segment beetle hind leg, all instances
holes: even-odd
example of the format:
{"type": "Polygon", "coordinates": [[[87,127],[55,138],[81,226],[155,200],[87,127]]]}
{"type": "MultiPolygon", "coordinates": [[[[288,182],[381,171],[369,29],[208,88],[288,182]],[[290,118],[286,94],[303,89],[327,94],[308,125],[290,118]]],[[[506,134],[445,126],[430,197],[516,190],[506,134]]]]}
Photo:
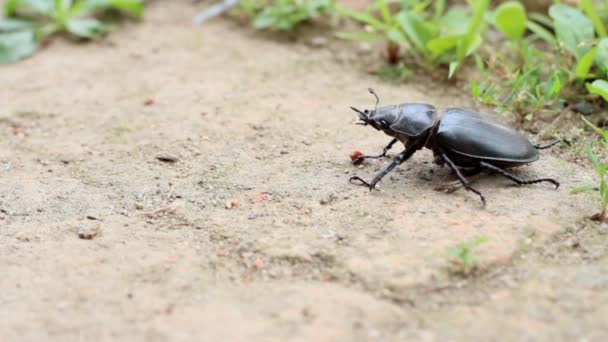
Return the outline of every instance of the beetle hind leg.
{"type": "MultiPolygon", "coordinates": [[[[435,187],[434,190],[448,193],[452,193],[462,188],[463,188],[462,182],[457,178],[455,174],[450,174],[442,179],[440,184],[435,187]]],[[[477,180],[481,175],[481,168],[466,168],[464,169],[460,168],[461,173],[466,177],[469,184],[477,180]]]]}
{"type": "Polygon", "coordinates": [[[505,170],[495,166],[486,162],[480,162],[480,166],[485,169],[495,172],[509,179],[519,185],[536,184],[534,183],[547,182],[552,183],[555,187],[555,189],[559,188],[560,184],[559,182],[553,179],[549,178],[532,179],[530,180],[523,179],[512,174],[505,170]]]}
{"type": "Polygon", "coordinates": [[[455,173],[456,175],[463,187],[469,191],[476,193],[480,198],[482,202],[483,207],[487,206],[486,205],[486,200],[482,193],[471,186],[470,187],[470,182],[464,177],[460,170],[447,155],[442,153],[441,156],[443,159],[448,165],[455,173]]]}

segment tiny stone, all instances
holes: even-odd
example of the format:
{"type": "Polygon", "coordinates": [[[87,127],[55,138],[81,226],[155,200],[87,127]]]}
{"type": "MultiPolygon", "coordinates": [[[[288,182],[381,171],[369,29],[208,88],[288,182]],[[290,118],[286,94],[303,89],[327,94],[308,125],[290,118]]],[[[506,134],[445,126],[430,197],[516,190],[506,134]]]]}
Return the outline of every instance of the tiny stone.
{"type": "Polygon", "coordinates": [[[178,161],[178,158],[172,155],[165,153],[160,153],[156,155],[155,158],[160,161],[170,163],[174,163],[178,161]]]}
{"type": "Polygon", "coordinates": [[[318,36],[313,38],[312,38],[310,42],[313,46],[318,47],[323,47],[327,45],[328,43],[328,39],[324,37],[320,36],[318,36]]]}
{"type": "Polygon", "coordinates": [[[144,209],[144,205],[141,203],[137,203],[136,202],[135,207],[138,210],[142,210],[144,209]]]}
{"type": "Polygon", "coordinates": [[[253,212],[249,213],[247,218],[250,220],[256,219],[257,218],[257,214],[253,212]]]}
{"type": "Polygon", "coordinates": [[[91,240],[97,236],[99,232],[99,226],[97,225],[90,225],[86,226],[82,226],[78,228],[78,236],[80,239],[91,240]]]}

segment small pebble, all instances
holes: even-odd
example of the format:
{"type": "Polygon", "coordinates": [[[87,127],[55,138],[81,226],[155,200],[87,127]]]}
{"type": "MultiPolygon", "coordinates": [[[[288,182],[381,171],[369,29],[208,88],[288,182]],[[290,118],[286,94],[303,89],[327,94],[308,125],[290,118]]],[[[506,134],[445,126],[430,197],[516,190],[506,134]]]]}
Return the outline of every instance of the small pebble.
{"type": "Polygon", "coordinates": [[[178,161],[179,159],[176,157],[172,155],[165,153],[160,153],[155,156],[155,157],[157,160],[168,163],[174,163],[178,161]]]}
{"type": "Polygon", "coordinates": [[[231,209],[238,206],[239,204],[239,202],[235,200],[231,200],[227,201],[225,206],[227,210],[228,209],[231,209]]]}
{"type": "Polygon", "coordinates": [[[82,226],[78,228],[78,237],[81,239],[87,240],[91,240],[97,236],[99,232],[99,226],[95,225],[89,225],[87,226],[82,226]]]}
{"type": "Polygon", "coordinates": [[[257,269],[261,269],[265,267],[265,266],[264,262],[260,259],[258,257],[252,264],[253,268],[257,269]]]}
{"type": "Polygon", "coordinates": [[[250,220],[252,220],[257,218],[257,214],[253,212],[252,212],[248,214],[247,218],[250,220]]]}

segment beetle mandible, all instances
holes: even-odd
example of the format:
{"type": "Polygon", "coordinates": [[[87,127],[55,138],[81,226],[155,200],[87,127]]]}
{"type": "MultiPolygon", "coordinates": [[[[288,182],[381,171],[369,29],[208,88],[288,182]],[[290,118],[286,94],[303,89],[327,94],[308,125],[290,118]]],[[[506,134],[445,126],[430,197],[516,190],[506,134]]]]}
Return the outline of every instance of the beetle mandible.
{"type": "Polygon", "coordinates": [[[370,87],[369,91],[376,99],[375,109],[361,111],[353,107],[350,108],[359,114],[359,125],[370,126],[385,133],[393,138],[380,155],[359,157],[361,158],[383,158],[397,141],[404,143],[405,149],[395,157],[393,161],[378,173],[369,183],[357,176],[351,177],[349,181],[357,181],[373,190],[378,182],[396,167],[406,161],[417,151],[425,147],[432,150],[437,164],[446,164],[453,171],[464,188],[477,194],[485,207],[486,200],[483,194],[471,186],[469,182],[462,173],[467,170],[473,175],[482,171],[495,172],[520,185],[547,182],[554,184],[557,190],[560,183],[553,179],[545,178],[527,180],[516,176],[504,169],[531,163],[539,159],[538,150],[553,146],[559,141],[543,146],[533,144],[524,136],[513,129],[489,117],[467,109],[457,108],[445,108],[441,116],[433,105],[418,103],[407,103],[382,107],[378,108],[379,97],[370,87]]]}

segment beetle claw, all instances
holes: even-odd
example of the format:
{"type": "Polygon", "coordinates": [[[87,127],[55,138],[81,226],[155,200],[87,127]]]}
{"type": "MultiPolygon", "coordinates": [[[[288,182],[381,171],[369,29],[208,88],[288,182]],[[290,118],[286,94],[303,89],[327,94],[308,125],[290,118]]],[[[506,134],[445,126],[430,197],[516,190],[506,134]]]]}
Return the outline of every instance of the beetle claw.
{"type": "Polygon", "coordinates": [[[359,185],[370,187],[371,185],[367,182],[361,178],[357,176],[350,177],[349,182],[352,184],[355,180],[361,183],[359,185]]]}
{"type": "Polygon", "coordinates": [[[485,197],[481,194],[478,195],[480,196],[482,203],[482,208],[486,208],[487,203],[485,197]]]}

